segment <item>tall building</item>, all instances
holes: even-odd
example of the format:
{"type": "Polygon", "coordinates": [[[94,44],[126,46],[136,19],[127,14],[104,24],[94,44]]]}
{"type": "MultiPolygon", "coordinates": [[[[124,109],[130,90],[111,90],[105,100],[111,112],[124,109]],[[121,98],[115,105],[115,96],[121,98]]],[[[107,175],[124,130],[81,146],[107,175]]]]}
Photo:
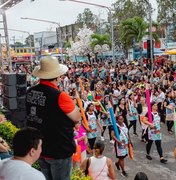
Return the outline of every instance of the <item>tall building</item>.
{"type": "Polygon", "coordinates": [[[83,24],[81,23],[76,23],[78,24],[73,24],[64,26],[60,28],[56,29],[56,31],[46,31],[34,33],[34,39],[35,47],[36,51],[39,51],[43,49],[47,49],[49,45],[50,46],[54,46],[56,48],[61,47],[61,43],[63,48],[65,42],[72,41],[74,41],[79,31],[80,30],[78,29],[83,27],[83,24]],[[62,40],[62,44],[61,42],[62,40]]]}

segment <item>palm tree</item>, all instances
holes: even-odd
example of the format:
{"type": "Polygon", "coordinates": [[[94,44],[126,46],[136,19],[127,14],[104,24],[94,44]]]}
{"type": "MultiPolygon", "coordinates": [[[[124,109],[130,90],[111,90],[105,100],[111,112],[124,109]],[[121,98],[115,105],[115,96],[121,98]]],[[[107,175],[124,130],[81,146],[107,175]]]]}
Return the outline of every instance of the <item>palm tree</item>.
{"type": "MultiPolygon", "coordinates": [[[[149,24],[144,21],[141,17],[135,16],[135,17],[127,19],[121,22],[120,27],[120,39],[123,44],[124,44],[126,52],[127,52],[128,48],[132,47],[134,44],[134,42],[138,44],[140,49],[140,56],[142,56],[142,40],[144,36],[149,35],[149,30],[147,33],[147,29],[149,26],[149,24]]],[[[157,31],[154,32],[156,33],[152,33],[153,37],[157,43],[158,41],[159,43],[159,37],[160,33],[158,24],[154,22],[153,27],[155,27],[157,31]]],[[[142,63],[142,57],[141,59],[141,65],[142,63]]]]}
{"type": "Polygon", "coordinates": [[[120,37],[122,44],[123,42],[127,50],[134,45],[134,42],[139,44],[140,51],[140,55],[142,55],[142,40],[143,38],[146,34],[146,30],[148,26],[146,22],[140,17],[135,16],[135,17],[127,19],[121,22],[120,27],[120,37]]]}
{"type": "MultiPolygon", "coordinates": [[[[91,35],[92,39],[91,46],[94,52],[94,49],[97,44],[98,45],[102,47],[102,46],[106,44],[111,48],[111,44],[110,37],[108,34],[99,35],[101,34],[93,34],[91,35]]],[[[95,52],[96,57],[97,59],[97,55],[95,52]]]]}

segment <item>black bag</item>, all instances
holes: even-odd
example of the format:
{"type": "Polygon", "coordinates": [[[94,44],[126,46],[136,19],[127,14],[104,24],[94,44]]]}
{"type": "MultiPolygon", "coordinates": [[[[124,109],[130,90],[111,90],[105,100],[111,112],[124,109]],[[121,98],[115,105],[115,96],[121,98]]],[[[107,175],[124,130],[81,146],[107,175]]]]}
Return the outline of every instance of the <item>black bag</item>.
{"type": "Polygon", "coordinates": [[[86,168],[84,172],[87,177],[88,174],[89,163],[89,159],[88,157],[86,164],[86,168]]]}

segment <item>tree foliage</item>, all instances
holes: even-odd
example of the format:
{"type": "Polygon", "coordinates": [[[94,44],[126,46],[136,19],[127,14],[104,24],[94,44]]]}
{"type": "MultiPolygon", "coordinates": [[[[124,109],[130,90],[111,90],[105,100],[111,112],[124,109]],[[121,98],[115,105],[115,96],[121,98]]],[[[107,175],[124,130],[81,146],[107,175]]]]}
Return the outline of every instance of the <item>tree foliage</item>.
{"type": "Polygon", "coordinates": [[[113,21],[115,25],[114,26],[114,34],[115,46],[119,47],[117,48],[121,47],[120,39],[119,28],[120,23],[125,20],[129,18],[134,18],[132,17],[138,16],[144,19],[147,18],[148,10],[148,6],[145,0],[118,0],[113,4],[112,5],[112,9],[115,10],[111,12],[113,12],[113,21]]]}
{"type": "Polygon", "coordinates": [[[95,16],[89,8],[85,8],[83,13],[79,13],[77,17],[77,19],[75,23],[82,23],[87,25],[87,27],[90,27],[94,29],[96,25],[96,17],[97,19],[96,14],[95,16]]]}
{"type": "Polygon", "coordinates": [[[145,0],[117,0],[113,5],[112,3],[113,8],[115,11],[113,15],[114,19],[116,23],[120,24],[120,22],[125,20],[129,18],[134,18],[132,17],[138,16],[142,18],[145,18],[147,14],[147,8],[148,8],[146,3],[145,0]]]}
{"type": "Polygon", "coordinates": [[[25,45],[23,43],[16,41],[14,44],[15,47],[23,47],[25,45]]]}
{"type": "Polygon", "coordinates": [[[30,46],[30,42],[31,43],[31,47],[34,47],[34,35],[30,35],[26,38],[25,43],[25,45],[28,46],[30,46]]]}
{"type": "Polygon", "coordinates": [[[97,44],[98,45],[102,46],[106,44],[110,47],[111,47],[111,45],[110,36],[107,34],[102,35],[98,34],[93,34],[91,35],[92,39],[91,46],[94,50],[94,48],[97,44]]]}
{"type": "Polygon", "coordinates": [[[123,44],[127,47],[131,47],[134,43],[135,42],[141,44],[142,40],[142,39],[146,34],[146,30],[148,26],[146,22],[140,17],[135,16],[134,18],[129,18],[121,22],[120,27],[120,39],[123,44]]]}
{"type": "Polygon", "coordinates": [[[156,0],[158,5],[158,14],[157,18],[158,22],[167,26],[169,24],[176,23],[176,0],[156,0]]]}

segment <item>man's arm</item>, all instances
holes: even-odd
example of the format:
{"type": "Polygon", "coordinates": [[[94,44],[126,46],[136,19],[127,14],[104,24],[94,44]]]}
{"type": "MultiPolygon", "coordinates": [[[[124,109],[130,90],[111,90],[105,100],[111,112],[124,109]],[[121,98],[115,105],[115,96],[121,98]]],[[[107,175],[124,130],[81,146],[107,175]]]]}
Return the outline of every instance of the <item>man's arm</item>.
{"type": "Polygon", "coordinates": [[[73,101],[70,96],[66,93],[65,92],[61,92],[61,93],[58,100],[58,104],[61,109],[74,123],[78,123],[81,119],[81,114],[79,110],[75,105],[73,101]]]}
{"type": "Polygon", "coordinates": [[[66,114],[75,124],[79,122],[80,120],[81,122],[81,115],[78,108],[76,106],[73,111],[67,114],[66,114]]]}

